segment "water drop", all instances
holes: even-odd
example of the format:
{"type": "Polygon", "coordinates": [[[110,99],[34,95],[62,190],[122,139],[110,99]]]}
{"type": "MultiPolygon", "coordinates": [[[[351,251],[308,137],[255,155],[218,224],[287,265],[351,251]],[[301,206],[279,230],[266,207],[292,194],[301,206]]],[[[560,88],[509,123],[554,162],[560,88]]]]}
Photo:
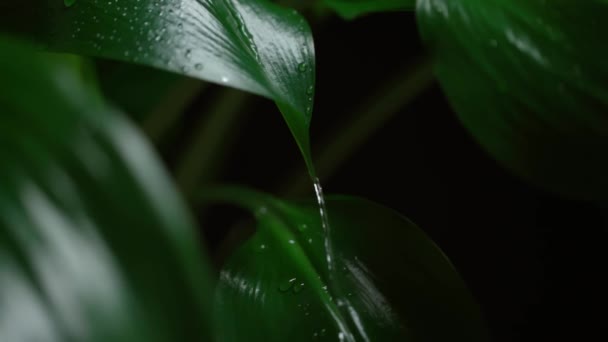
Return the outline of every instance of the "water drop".
{"type": "Polygon", "coordinates": [[[291,239],[287,241],[289,242],[287,243],[291,244],[295,244],[295,240],[291,239]]]}
{"type": "Polygon", "coordinates": [[[319,334],[322,338],[323,337],[326,335],[327,330],[324,328],[322,329],[321,330],[319,334]]]}
{"type": "Polygon", "coordinates": [[[302,73],[306,72],[308,70],[308,66],[307,63],[303,62],[302,62],[298,64],[298,68],[297,66],[299,72],[302,73]]]}
{"type": "Polygon", "coordinates": [[[311,85],[307,88],[306,93],[307,95],[312,96],[314,92],[314,87],[315,86],[311,85]]]}
{"type": "Polygon", "coordinates": [[[279,291],[284,292],[288,292],[294,285],[297,279],[296,278],[292,278],[284,282],[282,282],[279,286],[279,291]]]}
{"type": "Polygon", "coordinates": [[[296,294],[300,293],[304,288],[305,287],[305,283],[303,282],[296,282],[293,286],[293,293],[296,294]]]}
{"type": "Polygon", "coordinates": [[[78,0],[64,0],[64,4],[66,7],[70,7],[74,5],[77,1],[78,0]]]}
{"type": "Polygon", "coordinates": [[[192,51],[193,50],[190,49],[186,50],[185,55],[186,58],[189,59],[192,57],[192,51]]]}
{"type": "Polygon", "coordinates": [[[302,224],[298,226],[299,233],[300,232],[305,232],[308,228],[309,227],[305,224],[302,224]]]}
{"type": "Polygon", "coordinates": [[[203,64],[201,63],[196,63],[195,65],[195,69],[200,71],[201,70],[203,69],[203,64]]]}

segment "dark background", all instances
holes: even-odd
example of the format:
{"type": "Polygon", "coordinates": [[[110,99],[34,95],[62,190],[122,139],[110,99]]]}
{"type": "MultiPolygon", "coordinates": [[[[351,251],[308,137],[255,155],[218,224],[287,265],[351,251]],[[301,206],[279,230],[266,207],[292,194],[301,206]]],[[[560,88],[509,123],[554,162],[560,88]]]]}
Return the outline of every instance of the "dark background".
{"type": "MultiPolygon", "coordinates": [[[[562,199],[523,182],[502,168],[479,147],[459,123],[439,87],[435,84],[397,114],[333,175],[323,180],[326,193],[340,193],[361,196],[393,208],[410,218],[432,237],[452,260],[479,302],[486,317],[495,341],[550,341],[558,338],[573,341],[608,341],[604,327],[607,323],[606,264],[605,246],[608,240],[606,216],[599,205],[562,199]]],[[[412,13],[375,14],[349,23],[336,17],[314,27],[317,58],[317,89],[311,134],[316,155],[323,149],[319,142],[348,123],[361,101],[383,85],[395,73],[424,55],[412,13]]],[[[294,169],[304,170],[304,164],[293,140],[277,109],[268,99],[250,99],[252,110],[240,120],[230,152],[221,170],[220,181],[241,184],[278,194],[285,178],[294,169]]],[[[205,220],[203,233],[211,251],[217,251],[226,237],[226,218],[235,213],[223,209],[205,220]]],[[[192,105],[190,116],[198,115],[206,100],[203,96],[192,105]]],[[[165,150],[165,158],[171,163],[172,152],[182,148],[178,144],[165,150]]],[[[185,136],[190,125],[186,121],[182,126],[185,136]]]]}

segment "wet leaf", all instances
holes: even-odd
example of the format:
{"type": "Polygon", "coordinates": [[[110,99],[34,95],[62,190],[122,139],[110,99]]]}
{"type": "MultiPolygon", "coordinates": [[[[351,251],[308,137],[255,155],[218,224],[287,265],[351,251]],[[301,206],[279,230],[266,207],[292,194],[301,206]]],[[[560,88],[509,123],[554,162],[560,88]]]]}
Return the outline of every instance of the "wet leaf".
{"type": "Polygon", "coordinates": [[[608,161],[605,156],[608,144],[608,49],[600,32],[607,30],[608,3],[603,0],[574,1],[564,0],[512,0],[488,1],[420,0],[417,7],[418,22],[423,36],[435,57],[437,74],[449,99],[465,126],[496,159],[525,179],[562,194],[587,199],[608,199],[608,161]]]}
{"type": "Polygon", "coordinates": [[[432,241],[411,222],[391,210],[365,200],[342,196],[330,197],[327,203],[331,227],[336,269],[331,273],[333,281],[328,278],[324,240],[324,232],[319,219],[319,209],[315,203],[286,202],[240,189],[225,189],[217,193],[217,198],[242,204],[254,212],[257,219],[256,234],[236,251],[223,267],[216,299],[217,308],[224,315],[222,341],[309,341],[313,340],[360,341],[485,341],[485,330],[477,308],[463,282],[450,263],[432,241]]]}
{"type": "Polygon", "coordinates": [[[308,132],[312,111],[315,63],[312,36],[307,23],[297,12],[283,8],[264,0],[144,0],[140,1],[96,0],[81,0],[68,7],[61,0],[26,0],[0,4],[0,29],[8,30],[33,40],[51,50],[108,58],[147,65],[247,91],[270,98],[277,103],[300,148],[309,167],[311,167],[308,132]]]}
{"type": "Polygon", "coordinates": [[[193,223],[157,160],[138,132],[114,109],[104,104],[100,96],[85,81],[73,58],[52,57],[37,54],[30,49],[0,38],[0,200],[0,341],[40,341],[132,342],[141,341],[209,341],[213,335],[209,296],[211,288],[206,265],[202,258],[193,223]]]}

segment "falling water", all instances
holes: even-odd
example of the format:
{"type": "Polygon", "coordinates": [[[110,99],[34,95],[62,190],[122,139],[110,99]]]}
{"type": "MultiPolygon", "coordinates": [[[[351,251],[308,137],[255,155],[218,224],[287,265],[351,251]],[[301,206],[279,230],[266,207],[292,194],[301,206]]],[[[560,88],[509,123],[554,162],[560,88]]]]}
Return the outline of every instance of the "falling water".
{"type": "Polygon", "coordinates": [[[325,200],[322,187],[319,179],[315,177],[313,181],[316,197],[319,208],[321,223],[323,229],[324,235],[324,246],[326,257],[327,268],[329,280],[331,283],[331,279],[335,270],[335,259],[333,251],[333,245],[331,239],[331,228],[329,222],[325,200]]]}
{"type": "MultiPolygon", "coordinates": [[[[319,208],[320,217],[324,235],[324,246],[326,258],[327,270],[327,281],[330,286],[330,290],[333,296],[338,299],[337,302],[338,306],[347,306],[349,315],[352,316],[350,311],[354,310],[349,302],[343,294],[343,292],[335,276],[336,266],[336,259],[334,254],[331,233],[331,227],[329,221],[328,214],[322,187],[318,178],[313,176],[312,179],[314,186],[317,201],[319,208]]],[[[339,341],[352,342],[357,342],[348,325],[341,321],[339,336],[339,341]]],[[[355,325],[360,329],[362,328],[358,325],[355,325]]]]}

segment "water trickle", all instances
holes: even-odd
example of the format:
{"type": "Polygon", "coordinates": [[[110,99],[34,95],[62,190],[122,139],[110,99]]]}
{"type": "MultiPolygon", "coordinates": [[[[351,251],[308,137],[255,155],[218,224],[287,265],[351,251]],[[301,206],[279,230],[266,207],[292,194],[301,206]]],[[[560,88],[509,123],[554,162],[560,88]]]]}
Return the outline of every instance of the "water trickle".
{"type": "Polygon", "coordinates": [[[74,5],[77,1],[78,0],[64,0],[64,4],[66,7],[70,7],[74,5]]]}
{"type": "Polygon", "coordinates": [[[326,261],[330,280],[332,278],[332,274],[335,269],[334,257],[333,248],[331,240],[331,233],[330,228],[324,196],[323,192],[322,187],[318,178],[314,178],[313,182],[317,201],[319,208],[321,223],[323,229],[324,235],[324,245],[326,257],[326,261]]]}
{"type": "MultiPolygon", "coordinates": [[[[336,261],[333,249],[332,237],[326,205],[322,187],[321,188],[320,180],[313,174],[312,178],[313,182],[320,215],[321,223],[324,235],[324,248],[326,257],[327,271],[327,281],[329,286],[323,286],[322,289],[326,291],[329,296],[329,300],[333,302],[333,298],[335,295],[337,299],[346,298],[339,283],[336,278],[337,274],[336,261]]],[[[340,322],[340,329],[341,331],[338,336],[340,341],[356,342],[356,340],[346,321],[340,322]]],[[[349,302],[346,300],[347,307],[352,308],[349,302]]],[[[368,339],[364,339],[364,341],[369,341],[368,339]]],[[[345,310],[343,308],[339,310],[345,310]]]]}

